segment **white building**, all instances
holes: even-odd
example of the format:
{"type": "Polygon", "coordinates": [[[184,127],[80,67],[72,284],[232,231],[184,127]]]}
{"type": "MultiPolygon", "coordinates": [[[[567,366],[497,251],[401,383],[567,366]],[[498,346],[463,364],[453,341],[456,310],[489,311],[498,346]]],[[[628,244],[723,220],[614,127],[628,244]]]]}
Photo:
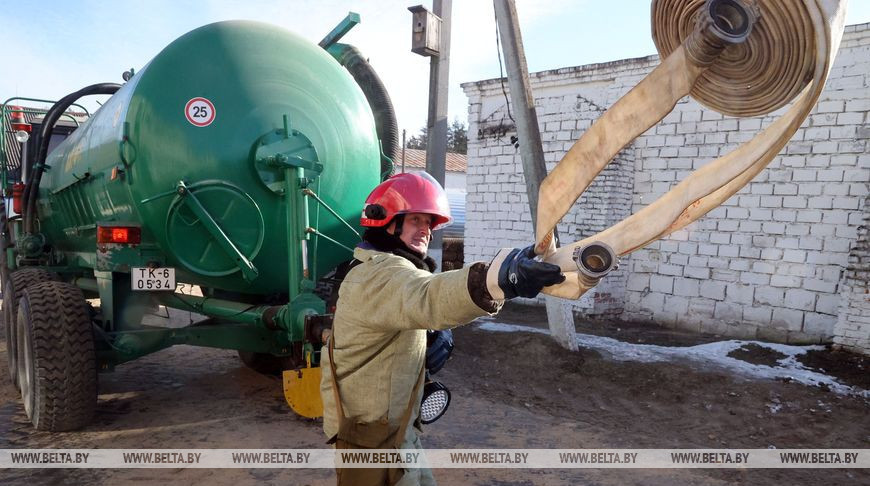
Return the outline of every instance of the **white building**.
{"type": "MultiPolygon", "coordinates": [[[[870,23],[847,27],[831,76],[815,110],[769,167],[736,195],[692,225],[625,258],[618,271],[605,278],[596,290],[575,305],[583,315],[654,321],[664,325],[740,337],[789,342],[835,342],[850,349],[870,353],[870,303],[867,284],[870,273],[870,242],[868,238],[870,163],[870,23]]],[[[575,241],[601,231],[658,198],[694,169],[730,151],[776,119],[782,111],[765,116],[736,119],[706,109],[685,97],[663,121],[639,137],[608,165],[557,228],[563,241],[575,241]]],[[[507,114],[501,81],[495,79],[462,84],[470,103],[465,261],[487,260],[501,247],[526,246],[534,241],[519,153],[509,140],[515,129],[507,114]]],[[[660,63],[658,56],[633,59],[532,73],[531,80],[548,170],[554,166],[594,120],[660,63]]]]}

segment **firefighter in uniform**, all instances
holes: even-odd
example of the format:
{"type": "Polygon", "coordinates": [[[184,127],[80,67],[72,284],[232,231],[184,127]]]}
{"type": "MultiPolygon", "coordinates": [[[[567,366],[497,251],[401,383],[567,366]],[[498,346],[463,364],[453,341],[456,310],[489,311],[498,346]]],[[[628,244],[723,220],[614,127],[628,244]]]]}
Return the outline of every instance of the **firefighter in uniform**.
{"type": "MultiPolygon", "coordinates": [[[[532,248],[502,250],[490,264],[477,262],[458,270],[434,274],[435,263],[426,255],[432,232],[452,223],[446,195],[441,185],[425,172],[397,174],[377,186],[367,198],[361,221],[366,230],[362,241],[354,251],[353,265],[340,285],[332,333],[322,359],[321,394],[324,406],[324,432],[337,449],[422,449],[418,434],[428,330],[441,330],[468,323],[475,318],[496,313],[506,298],[536,296],[543,287],[562,282],[565,278],[558,266],[534,260],[532,248]]],[[[430,469],[379,468],[336,469],[339,485],[435,485],[430,469]]]]}

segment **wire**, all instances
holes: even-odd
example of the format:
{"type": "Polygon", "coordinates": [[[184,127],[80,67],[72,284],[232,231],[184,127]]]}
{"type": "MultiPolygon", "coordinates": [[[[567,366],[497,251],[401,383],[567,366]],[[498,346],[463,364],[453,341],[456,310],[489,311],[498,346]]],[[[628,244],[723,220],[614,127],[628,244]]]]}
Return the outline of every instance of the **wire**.
{"type": "Polygon", "coordinates": [[[263,304],[253,304],[248,307],[232,315],[219,317],[219,318],[228,319],[243,315],[244,314],[256,308],[261,306],[263,304]]]}
{"type": "Polygon", "coordinates": [[[510,118],[510,120],[516,124],[516,122],[512,116],[510,109],[510,102],[506,91],[504,79],[502,59],[501,56],[501,51],[499,37],[498,19],[496,14],[494,12],[496,31],[496,35],[497,55],[499,64],[500,72],[500,81],[502,89],[503,94],[505,98],[508,117],[510,118]]]}
{"type": "MultiPolygon", "coordinates": [[[[234,314],[229,315],[225,316],[216,316],[220,319],[231,319],[235,317],[239,316],[254,309],[258,307],[263,304],[251,304],[246,308],[234,314]]],[[[173,297],[197,313],[202,313],[202,308],[196,306],[181,298],[178,293],[172,293],[173,297]]],[[[204,297],[201,305],[205,303],[210,297],[204,297]]],[[[190,318],[190,324],[193,325],[192,315],[190,318]]],[[[191,291],[192,294],[192,288],[191,291]]]]}
{"type": "MultiPolygon", "coordinates": [[[[173,291],[172,295],[175,299],[181,302],[186,306],[195,311],[198,313],[201,312],[201,309],[196,307],[196,306],[181,298],[178,293],[174,292],[173,291]]],[[[182,295],[184,295],[183,292],[183,286],[182,289],[182,295]]]]}

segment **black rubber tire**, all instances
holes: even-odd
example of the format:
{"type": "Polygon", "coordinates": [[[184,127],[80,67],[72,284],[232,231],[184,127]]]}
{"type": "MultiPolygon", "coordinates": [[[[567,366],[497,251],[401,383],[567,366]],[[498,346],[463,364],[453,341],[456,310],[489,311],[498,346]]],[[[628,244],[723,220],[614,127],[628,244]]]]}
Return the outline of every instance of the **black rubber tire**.
{"type": "Polygon", "coordinates": [[[36,429],[54,432],[74,430],[90,423],[96,409],[97,397],[97,372],[93,328],[86,301],[80,289],[70,284],[59,282],[43,282],[30,285],[24,291],[18,307],[17,323],[19,354],[19,378],[26,414],[36,429]]]}
{"type": "Polygon", "coordinates": [[[38,267],[25,267],[10,273],[2,282],[3,286],[2,313],[0,317],[5,328],[5,335],[7,346],[7,361],[10,380],[14,387],[20,391],[17,374],[17,360],[18,356],[16,331],[17,309],[18,303],[25,289],[32,284],[50,281],[60,281],[57,274],[38,267]]]}
{"type": "Polygon", "coordinates": [[[265,353],[251,352],[238,350],[238,354],[242,362],[249,368],[261,374],[280,376],[284,370],[290,369],[294,369],[297,365],[296,361],[290,356],[277,356],[265,353]]]}

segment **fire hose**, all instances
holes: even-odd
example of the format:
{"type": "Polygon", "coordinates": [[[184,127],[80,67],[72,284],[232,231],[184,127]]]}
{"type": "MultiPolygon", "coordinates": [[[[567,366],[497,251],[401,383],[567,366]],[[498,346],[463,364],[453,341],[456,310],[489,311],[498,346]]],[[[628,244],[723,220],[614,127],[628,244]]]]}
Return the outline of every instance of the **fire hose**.
{"type": "Polygon", "coordinates": [[[537,214],[536,253],[548,262],[559,265],[567,277],[564,283],[543,289],[546,294],[575,300],[595,285],[616,259],[687,226],[728,199],[757,175],[781,150],[810,113],[822,91],[842,37],[846,0],[654,0],[652,4],[652,35],[663,62],[599,118],[571,148],[541,184],[537,214]],[[785,113],[736,149],[696,170],[663,196],[617,224],[592,236],[557,249],[553,237],[554,228],[592,181],[617,153],[671,112],[680,99],[688,95],[706,107],[728,116],[742,117],[766,115],[794,101],[785,113]]]}

